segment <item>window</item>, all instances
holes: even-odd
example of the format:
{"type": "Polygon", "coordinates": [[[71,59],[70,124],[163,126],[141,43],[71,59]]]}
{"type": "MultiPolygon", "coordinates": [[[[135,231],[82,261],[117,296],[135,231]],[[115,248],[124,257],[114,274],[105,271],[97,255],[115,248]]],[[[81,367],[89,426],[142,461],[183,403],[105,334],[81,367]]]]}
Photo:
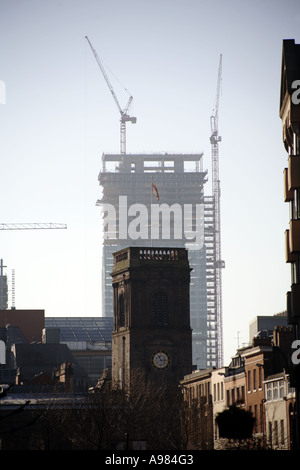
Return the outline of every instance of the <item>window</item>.
{"type": "Polygon", "coordinates": [[[282,399],[284,396],[285,388],[283,379],[280,379],[266,384],[266,397],[268,401],[282,399]]]}
{"type": "Polygon", "coordinates": [[[268,441],[270,446],[272,446],[272,423],[270,420],[268,423],[268,432],[269,430],[268,437],[268,441]]]}
{"type": "Polygon", "coordinates": [[[278,446],[278,423],[275,419],[274,424],[274,442],[275,446],[278,446]]]}
{"type": "Polygon", "coordinates": [[[279,382],[279,397],[282,398],[284,397],[284,382],[285,381],[281,380],[279,382]]]}
{"type": "Polygon", "coordinates": [[[280,420],[280,424],[281,436],[281,445],[283,446],[285,444],[284,437],[284,420],[280,420]]]}
{"type": "Polygon", "coordinates": [[[245,400],[245,388],[243,385],[241,388],[241,402],[245,403],[244,402],[245,400]]]}
{"type": "Polygon", "coordinates": [[[279,386],[278,382],[274,382],[273,385],[273,399],[275,400],[279,398],[279,386]]]}
{"type": "Polygon", "coordinates": [[[255,426],[255,431],[257,434],[258,430],[258,413],[257,404],[254,405],[254,410],[255,426]]]}
{"type": "Polygon", "coordinates": [[[266,388],[266,396],[268,401],[270,401],[272,398],[272,383],[267,383],[266,388]]]}
{"type": "Polygon", "coordinates": [[[226,401],[227,403],[226,404],[228,408],[230,405],[230,391],[228,390],[226,390],[226,401]]]}
{"type": "Polygon", "coordinates": [[[256,386],[256,369],[254,369],[253,372],[253,388],[255,391],[257,387],[256,386]]]}
{"type": "Polygon", "coordinates": [[[261,390],[262,386],[262,369],[263,368],[259,367],[259,387],[261,390]]]}
{"type": "Polygon", "coordinates": [[[214,430],[214,436],[215,440],[218,439],[218,426],[217,419],[215,419],[214,430]]]}
{"type": "Polygon", "coordinates": [[[169,324],[168,305],[168,299],[166,294],[162,292],[156,292],[152,297],[151,303],[151,307],[152,323],[155,326],[166,326],[169,324]]]}
{"type": "Polygon", "coordinates": [[[119,325],[120,327],[124,327],[125,325],[125,319],[124,302],[124,295],[122,294],[120,294],[119,299],[119,319],[119,325]]]}

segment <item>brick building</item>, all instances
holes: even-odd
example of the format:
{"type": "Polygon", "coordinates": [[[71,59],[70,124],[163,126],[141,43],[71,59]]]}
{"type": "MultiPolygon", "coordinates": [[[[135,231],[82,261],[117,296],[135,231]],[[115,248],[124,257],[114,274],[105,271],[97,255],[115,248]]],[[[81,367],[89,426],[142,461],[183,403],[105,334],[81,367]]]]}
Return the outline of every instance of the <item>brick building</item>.
{"type": "Polygon", "coordinates": [[[264,405],[265,411],[265,415],[266,431],[265,429],[267,447],[276,450],[292,450],[294,447],[294,427],[295,423],[294,416],[295,392],[290,386],[289,377],[285,371],[282,371],[267,378],[264,383],[265,389],[265,401],[264,405]]]}
{"type": "Polygon", "coordinates": [[[183,390],[185,402],[187,406],[187,411],[185,423],[187,428],[183,430],[186,433],[187,449],[204,450],[211,450],[214,448],[213,435],[213,410],[212,387],[212,380],[211,380],[213,369],[207,369],[205,370],[197,370],[186,376],[184,378],[180,383],[183,390]]]}
{"type": "Polygon", "coordinates": [[[206,448],[223,449],[229,444],[224,439],[220,439],[216,419],[218,414],[232,406],[236,406],[250,412],[255,419],[253,431],[253,439],[250,445],[254,448],[265,448],[271,445],[273,449],[277,441],[270,441],[270,426],[278,430],[278,426],[284,427],[284,433],[279,435],[284,437],[286,447],[291,448],[295,437],[295,399],[290,384],[288,356],[293,333],[291,328],[283,326],[275,326],[272,335],[254,337],[251,345],[239,348],[228,367],[220,369],[211,369],[195,371],[181,381],[186,402],[190,408],[191,415],[190,434],[190,442],[191,448],[206,448]],[[279,405],[274,399],[270,399],[269,386],[281,376],[284,378],[284,397],[280,396],[281,418],[274,418],[275,405],[279,405]],[[274,419],[269,419],[272,411],[274,419]],[[284,418],[284,425],[281,423],[284,418]]]}
{"type": "Polygon", "coordinates": [[[242,355],[245,361],[245,382],[246,390],[245,399],[246,409],[252,412],[255,419],[255,426],[254,433],[257,438],[264,439],[266,434],[265,403],[265,396],[264,383],[269,377],[281,372],[289,369],[289,363],[288,359],[293,333],[291,328],[282,326],[278,326],[274,328],[272,337],[269,336],[264,338],[258,337],[253,338],[252,347],[245,350],[242,355]]]}
{"type": "Polygon", "coordinates": [[[0,327],[5,328],[9,325],[9,326],[14,327],[19,327],[23,335],[28,343],[37,342],[41,342],[42,338],[43,330],[45,326],[45,314],[44,310],[20,309],[12,309],[10,310],[6,309],[4,310],[0,310],[0,327]]]}

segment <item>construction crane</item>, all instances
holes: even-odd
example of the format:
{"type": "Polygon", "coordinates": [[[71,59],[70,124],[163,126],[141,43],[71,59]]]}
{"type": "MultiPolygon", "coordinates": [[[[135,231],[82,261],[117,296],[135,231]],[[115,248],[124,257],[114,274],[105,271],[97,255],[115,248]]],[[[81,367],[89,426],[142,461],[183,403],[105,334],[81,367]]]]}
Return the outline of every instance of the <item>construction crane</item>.
{"type": "Polygon", "coordinates": [[[121,115],[120,124],[120,152],[122,155],[126,154],[126,123],[129,122],[135,124],[137,120],[136,117],[132,117],[128,114],[133,98],[134,97],[130,96],[126,106],[124,109],[122,109],[112,86],[103,66],[97,53],[93,47],[88,37],[86,36],[88,42],[94,55],[103,75],[112,95],[121,115]]]}
{"type": "Polygon", "coordinates": [[[0,226],[0,230],[16,230],[47,229],[66,229],[68,225],[56,223],[1,223],[0,226]]]}
{"type": "Polygon", "coordinates": [[[211,135],[210,139],[211,147],[212,169],[212,192],[214,200],[214,225],[215,247],[215,280],[217,328],[218,330],[218,367],[223,367],[223,331],[222,308],[222,270],[225,266],[225,264],[221,257],[221,237],[220,196],[221,192],[220,190],[219,167],[219,143],[221,140],[221,136],[219,136],[218,123],[219,101],[222,73],[222,55],[220,55],[218,73],[215,109],[210,119],[211,127],[211,135]]]}

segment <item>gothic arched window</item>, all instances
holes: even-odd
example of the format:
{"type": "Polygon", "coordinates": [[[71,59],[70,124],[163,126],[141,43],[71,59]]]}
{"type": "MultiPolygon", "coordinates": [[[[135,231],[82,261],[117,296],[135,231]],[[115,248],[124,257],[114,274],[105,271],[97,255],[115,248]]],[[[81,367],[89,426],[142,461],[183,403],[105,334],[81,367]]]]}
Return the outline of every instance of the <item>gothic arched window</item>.
{"type": "Polygon", "coordinates": [[[151,304],[151,308],[152,324],[155,326],[167,326],[169,322],[168,303],[168,298],[166,294],[160,291],[159,291],[152,295],[151,304]]]}

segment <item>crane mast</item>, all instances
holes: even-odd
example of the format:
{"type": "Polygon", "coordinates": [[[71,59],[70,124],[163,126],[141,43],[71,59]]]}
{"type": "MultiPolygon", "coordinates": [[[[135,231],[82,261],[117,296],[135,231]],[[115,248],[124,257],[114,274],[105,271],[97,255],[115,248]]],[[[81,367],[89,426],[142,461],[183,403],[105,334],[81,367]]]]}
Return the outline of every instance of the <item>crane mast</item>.
{"type": "Polygon", "coordinates": [[[132,117],[128,114],[133,98],[134,97],[130,96],[125,108],[123,110],[121,107],[118,100],[110,81],[108,77],[101,61],[96,51],[93,47],[88,37],[86,36],[88,42],[98,64],[102,73],[111,93],[116,104],[119,110],[121,116],[120,121],[120,152],[122,155],[126,154],[126,122],[136,123],[137,120],[136,117],[132,117]]]}
{"type": "Polygon", "coordinates": [[[220,55],[218,73],[218,74],[215,109],[210,119],[211,125],[211,135],[210,139],[211,145],[212,171],[212,191],[214,202],[214,226],[215,248],[215,295],[218,336],[218,367],[223,366],[223,331],[222,308],[222,270],[225,266],[225,264],[221,257],[221,239],[220,194],[219,163],[219,143],[221,140],[221,136],[219,136],[218,127],[219,100],[222,72],[222,55],[220,55]]]}

